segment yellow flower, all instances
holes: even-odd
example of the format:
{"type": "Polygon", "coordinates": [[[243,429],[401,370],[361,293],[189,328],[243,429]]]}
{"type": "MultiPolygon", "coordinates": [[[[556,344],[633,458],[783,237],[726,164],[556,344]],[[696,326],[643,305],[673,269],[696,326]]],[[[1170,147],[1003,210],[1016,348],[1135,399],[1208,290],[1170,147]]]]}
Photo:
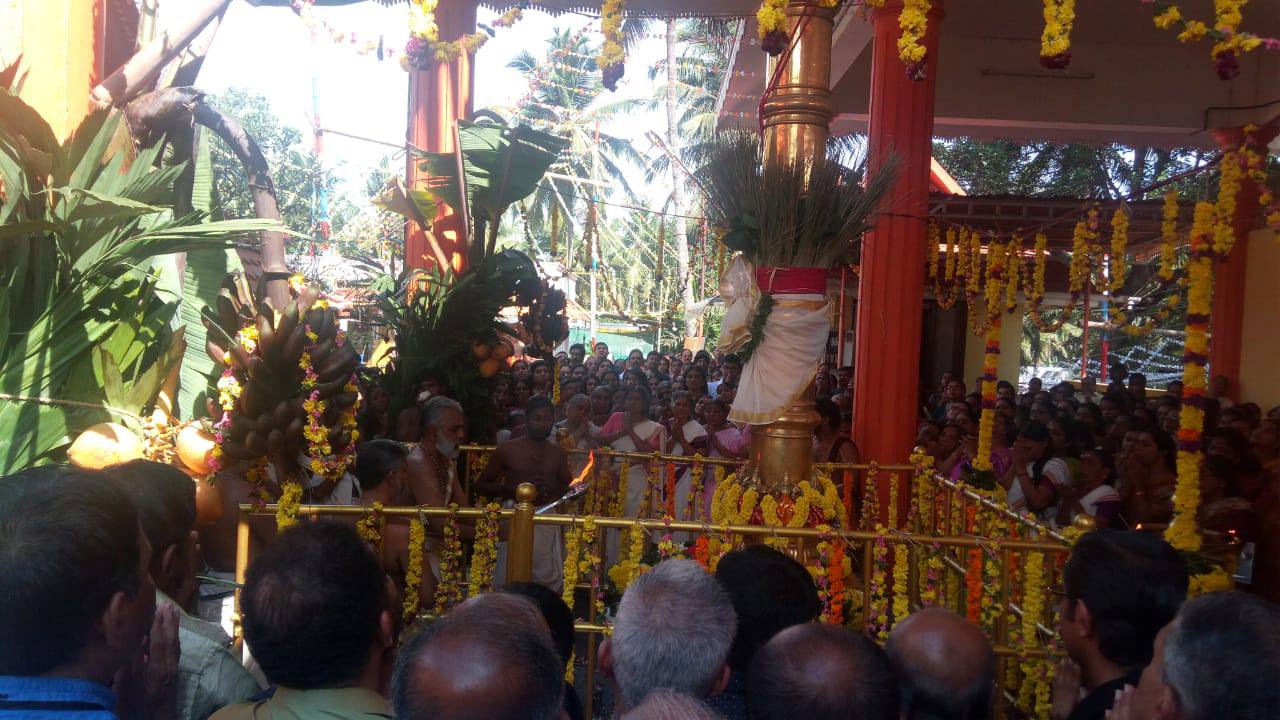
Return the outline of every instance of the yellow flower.
{"type": "Polygon", "coordinates": [[[897,44],[900,60],[909,65],[922,63],[925,59],[927,50],[921,43],[927,32],[927,14],[931,6],[931,0],[904,0],[904,5],[899,15],[899,26],[901,34],[897,44]]]}
{"type": "Polygon", "coordinates": [[[292,481],[285,481],[282,487],[282,493],[277,505],[277,530],[282,531],[296,524],[298,511],[302,494],[302,488],[299,483],[292,481]]]}
{"type": "Polygon", "coordinates": [[[1130,220],[1127,212],[1122,208],[1117,208],[1112,218],[1111,261],[1111,277],[1109,288],[1112,292],[1118,292],[1123,288],[1127,272],[1127,245],[1130,220]]]}
{"type": "Polygon", "coordinates": [[[1158,14],[1154,17],[1154,22],[1157,27],[1163,30],[1167,30],[1180,20],[1182,19],[1180,11],[1176,6],[1170,5],[1163,11],[1158,14]]]}
{"type": "MultiPolygon", "coordinates": [[[[1160,256],[1159,276],[1166,281],[1171,280],[1174,275],[1174,264],[1176,257],[1176,229],[1179,210],[1178,199],[1179,195],[1177,189],[1171,189],[1164,195],[1164,204],[1162,210],[1162,234],[1160,256]]],[[[1177,8],[1172,8],[1175,12],[1177,8]]]]}
{"type": "Polygon", "coordinates": [[[421,520],[415,518],[410,521],[408,552],[408,560],[405,577],[405,594],[403,604],[403,613],[406,623],[410,622],[417,613],[420,605],[420,587],[424,564],[425,528],[421,520]]]}
{"type": "Polygon", "coordinates": [[[1203,22],[1192,20],[1184,23],[1184,29],[1177,37],[1178,41],[1184,43],[1196,42],[1204,38],[1207,33],[1208,27],[1203,22]]]}

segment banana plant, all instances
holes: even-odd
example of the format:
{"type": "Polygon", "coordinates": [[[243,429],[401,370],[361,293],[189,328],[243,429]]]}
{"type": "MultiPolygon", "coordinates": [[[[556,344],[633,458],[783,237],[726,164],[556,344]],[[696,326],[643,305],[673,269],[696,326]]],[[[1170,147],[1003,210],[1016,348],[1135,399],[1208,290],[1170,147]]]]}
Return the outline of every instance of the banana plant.
{"type": "Polygon", "coordinates": [[[171,209],[175,182],[184,166],[155,167],[161,145],[136,151],[117,110],[91,112],[68,139],[60,143],[40,113],[0,86],[0,476],[35,463],[58,459],[66,444],[84,427],[109,419],[132,425],[151,404],[161,381],[180,354],[179,331],[171,327],[179,299],[157,289],[167,254],[229,246],[255,232],[280,229],[279,223],[257,220],[206,222],[204,214],[195,211],[176,216],[171,209]]]}

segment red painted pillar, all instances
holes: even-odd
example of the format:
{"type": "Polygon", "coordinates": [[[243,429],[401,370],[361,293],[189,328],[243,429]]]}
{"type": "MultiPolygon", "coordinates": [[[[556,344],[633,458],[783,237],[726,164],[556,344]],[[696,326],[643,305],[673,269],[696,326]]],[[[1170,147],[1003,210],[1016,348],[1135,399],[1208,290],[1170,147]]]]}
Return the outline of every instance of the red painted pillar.
{"type": "MultiPolygon", "coordinates": [[[[1248,258],[1248,234],[1262,225],[1262,209],[1258,201],[1259,189],[1253,181],[1246,177],[1242,182],[1236,202],[1233,227],[1237,242],[1226,259],[1218,262],[1215,269],[1214,293],[1211,318],[1210,374],[1226,376],[1230,380],[1229,399],[1239,401],[1239,378],[1241,361],[1246,269],[1248,258]]],[[[1225,150],[1239,147],[1244,139],[1244,128],[1226,128],[1212,131],[1221,148],[1225,150]]],[[[1253,135],[1259,147],[1264,147],[1280,133],[1280,127],[1264,127],[1254,130],[1253,135]]]]}
{"type": "Polygon", "coordinates": [[[864,458],[884,463],[905,462],[914,443],[918,400],[928,202],[939,24],[943,14],[938,1],[930,12],[925,44],[928,52],[925,79],[910,80],[897,50],[900,1],[891,1],[872,13],[875,30],[872,60],[869,141],[870,165],[874,169],[895,158],[898,179],[888,194],[886,213],[863,239],[856,323],[854,436],[864,458]]]}
{"type": "MultiPolygon", "coordinates": [[[[408,110],[408,141],[411,146],[429,152],[450,152],[454,151],[453,126],[455,119],[468,117],[473,109],[473,88],[474,72],[472,58],[464,52],[456,61],[433,63],[429,68],[410,70],[408,110]]],[[[435,16],[441,40],[451,41],[476,31],[476,0],[441,0],[435,16]]],[[[457,271],[465,262],[464,223],[450,209],[444,208],[436,219],[434,234],[450,263],[457,271]]],[[[429,267],[436,264],[435,257],[421,228],[412,223],[406,237],[405,260],[408,267],[429,267]]],[[[407,156],[406,176],[410,189],[426,188],[426,177],[418,168],[419,159],[411,153],[407,156]]]]}

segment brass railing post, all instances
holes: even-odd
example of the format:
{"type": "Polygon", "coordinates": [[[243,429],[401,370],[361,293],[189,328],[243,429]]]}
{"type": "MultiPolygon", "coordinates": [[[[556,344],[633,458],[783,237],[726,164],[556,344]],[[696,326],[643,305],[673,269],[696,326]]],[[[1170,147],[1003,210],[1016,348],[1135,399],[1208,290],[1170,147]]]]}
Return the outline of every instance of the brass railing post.
{"type": "Polygon", "coordinates": [[[234,600],[232,620],[233,632],[235,646],[239,648],[243,641],[241,599],[242,589],[244,585],[249,562],[250,540],[249,513],[245,507],[240,507],[238,511],[234,576],[236,584],[233,595],[234,600]]]}
{"type": "Polygon", "coordinates": [[[510,527],[507,557],[506,578],[508,582],[526,582],[532,580],[532,562],[534,542],[534,516],[537,491],[532,483],[521,483],[516,490],[516,504],[510,527]]]}

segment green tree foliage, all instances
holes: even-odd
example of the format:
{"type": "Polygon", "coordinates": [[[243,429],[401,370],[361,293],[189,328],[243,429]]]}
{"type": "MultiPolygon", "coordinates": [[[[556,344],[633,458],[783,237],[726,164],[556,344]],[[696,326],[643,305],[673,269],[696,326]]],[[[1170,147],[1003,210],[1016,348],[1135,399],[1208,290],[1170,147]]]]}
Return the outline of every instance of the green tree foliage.
{"type": "MultiPolygon", "coordinates": [[[[1098,199],[1117,199],[1128,195],[1134,191],[1198,166],[1206,159],[1202,151],[1191,149],[1166,150],[1153,148],[1131,148],[1116,144],[1098,146],[1066,145],[1045,142],[981,141],[968,138],[933,141],[933,155],[969,193],[980,195],[1014,195],[1044,197],[1068,197],[1098,199]]],[[[1204,193],[1212,188],[1205,177],[1185,185],[1188,192],[1204,193]]]]}
{"type": "MultiPolygon", "coordinates": [[[[306,237],[289,239],[289,252],[296,252],[310,244],[309,238],[315,236],[319,209],[317,203],[321,190],[327,190],[330,198],[331,237],[339,235],[347,220],[357,213],[358,208],[338,192],[339,181],[330,168],[323,167],[310,148],[310,138],[304,139],[301,131],[282,123],[266,97],[233,88],[210,103],[240,120],[248,134],[258,143],[268,163],[275,185],[283,223],[290,229],[306,237]]],[[[225,145],[215,139],[213,145],[215,187],[223,218],[254,218],[253,204],[243,166],[225,145]]]]}

